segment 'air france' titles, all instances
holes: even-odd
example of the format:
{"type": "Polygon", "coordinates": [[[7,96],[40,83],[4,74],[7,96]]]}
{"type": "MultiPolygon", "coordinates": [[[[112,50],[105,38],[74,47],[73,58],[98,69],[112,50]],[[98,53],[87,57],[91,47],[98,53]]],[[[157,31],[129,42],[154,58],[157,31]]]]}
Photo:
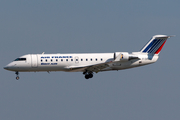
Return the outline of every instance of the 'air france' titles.
{"type": "Polygon", "coordinates": [[[50,58],[72,58],[72,56],[51,56],[53,57],[47,56],[42,56],[41,59],[50,58]]]}

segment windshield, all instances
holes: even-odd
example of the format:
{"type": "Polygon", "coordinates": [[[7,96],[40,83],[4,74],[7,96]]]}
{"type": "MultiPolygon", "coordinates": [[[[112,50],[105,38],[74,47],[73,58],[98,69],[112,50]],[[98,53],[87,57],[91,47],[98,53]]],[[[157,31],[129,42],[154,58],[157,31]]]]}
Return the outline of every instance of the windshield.
{"type": "Polygon", "coordinates": [[[26,61],[26,58],[18,58],[13,61],[26,61]]]}

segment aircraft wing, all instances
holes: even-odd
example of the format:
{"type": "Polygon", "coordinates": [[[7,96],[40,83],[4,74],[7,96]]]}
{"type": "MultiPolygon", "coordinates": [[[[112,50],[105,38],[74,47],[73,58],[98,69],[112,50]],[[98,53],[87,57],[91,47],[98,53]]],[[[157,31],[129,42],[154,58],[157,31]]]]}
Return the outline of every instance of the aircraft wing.
{"type": "Polygon", "coordinates": [[[135,59],[139,59],[139,57],[134,55],[128,56],[130,55],[125,55],[125,53],[121,54],[121,53],[115,58],[117,59],[113,60],[103,63],[96,64],[92,65],[91,63],[91,65],[75,66],[70,66],[66,68],[73,72],[80,72],[78,71],[84,72],[88,71],[89,72],[94,72],[98,73],[100,71],[104,70],[108,70],[113,63],[117,63],[124,60],[128,61],[129,60],[135,59]],[[129,57],[126,57],[127,56],[129,57]]]}
{"type": "Polygon", "coordinates": [[[105,62],[107,63],[102,63],[93,65],[85,66],[69,66],[68,68],[72,71],[85,71],[96,72],[97,73],[102,70],[109,67],[109,63],[113,63],[111,62],[105,62]]]}
{"type": "Polygon", "coordinates": [[[95,72],[97,73],[102,70],[110,66],[109,65],[108,63],[103,63],[101,64],[93,65],[86,68],[85,70],[95,72]]]}

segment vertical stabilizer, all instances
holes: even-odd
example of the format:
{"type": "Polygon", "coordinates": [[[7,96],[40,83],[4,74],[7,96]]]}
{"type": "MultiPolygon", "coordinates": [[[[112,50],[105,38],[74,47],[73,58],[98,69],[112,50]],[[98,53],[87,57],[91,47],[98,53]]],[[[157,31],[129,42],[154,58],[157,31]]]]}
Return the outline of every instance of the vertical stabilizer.
{"type": "Polygon", "coordinates": [[[155,54],[159,54],[165,43],[167,39],[171,37],[172,36],[162,35],[156,35],[152,37],[152,38],[141,50],[142,53],[155,54]]]}

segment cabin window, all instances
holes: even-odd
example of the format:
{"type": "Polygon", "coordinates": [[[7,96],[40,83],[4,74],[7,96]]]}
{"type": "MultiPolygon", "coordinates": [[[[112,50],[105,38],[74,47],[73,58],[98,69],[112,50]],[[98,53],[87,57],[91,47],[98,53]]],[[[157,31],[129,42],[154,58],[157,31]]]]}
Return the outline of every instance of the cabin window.
{"type": "Polygon", "coordinates": [[[51,63],[53,61],[51,58],[51,63]]]}
{"type": "Polygon", "coordinates": [[[68,61],[68,59],[65,60],[68,61]]]}
{"type": "Polygon", "coordinates": [[[73,61],[73,59],[70,60],[73,61]]]}
{"type": "Polygon", "coordinates": [[[92,57],[91,60],[92,62],[92,57]]]}
{"type": "Polygon", "coordinates": [[[60,60],[63,61],[63,59],[60,60]]]}
{"type": "Polygon", "coordinates": [[[83,59],[80,60],[83,61],[83,59]]]}
{"type": "Polygon", "coordinates": [[[88,59],[85,60],[88,61],[88,59]]]}
{"type": "Polygon", "coordinates": [[[103,61],[102,57],[101,60],[102,61],[103,61]]]}
{"type": "Polygon", "coordinates": [[[41,63],[43,61],[41,58],[41,63]]]}
{"type": "Polygon", "coordinates": [[[97,62],[97,57],[96,60],[97,62]]]}
{"type": "Polygon", "coordinates": [[[47,58],[46,61],[47,63],[47,58]]]}
{"type": "Polygon", "coordinates": [[[58,59],[55,60],[58,61],[58,59]]]}

